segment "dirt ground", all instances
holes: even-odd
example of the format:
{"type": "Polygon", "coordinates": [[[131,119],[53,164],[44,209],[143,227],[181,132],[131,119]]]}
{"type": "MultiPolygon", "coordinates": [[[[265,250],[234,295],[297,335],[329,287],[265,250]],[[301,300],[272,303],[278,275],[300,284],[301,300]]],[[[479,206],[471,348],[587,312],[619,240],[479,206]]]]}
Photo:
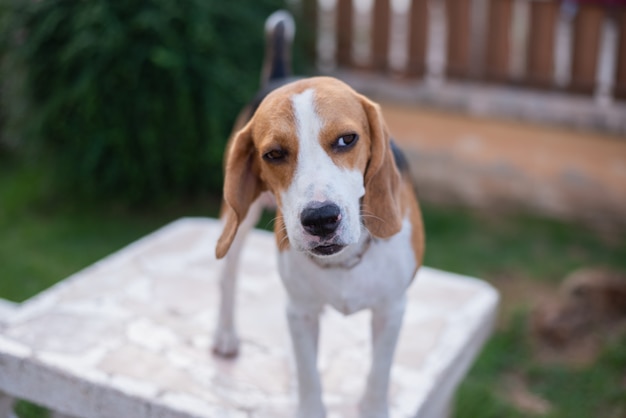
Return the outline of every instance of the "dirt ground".
{"type": "Polygon", "coordinates": [[[392,134],[405,150],[411,161],[414,179],[421,193],[431,200],[458,201],[475,206],[535,211],[547,215],[581,220],[609,228],[626,228],[626,137],[487,118],[474,117],[411,106],[382,102],[383,112],[392,134]]]}

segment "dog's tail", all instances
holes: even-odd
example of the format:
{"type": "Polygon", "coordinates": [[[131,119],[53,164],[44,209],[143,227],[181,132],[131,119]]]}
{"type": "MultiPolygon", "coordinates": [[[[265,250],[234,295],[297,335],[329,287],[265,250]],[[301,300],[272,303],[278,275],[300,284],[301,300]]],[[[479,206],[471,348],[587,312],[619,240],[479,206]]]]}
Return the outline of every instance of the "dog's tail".
{"type": "Polygon", "coordinates": [[[267,19],[265,25],[265,37],[266,41],[265,50],[265,56],[261,76],[261,87],[264,88],[276,81],[287,79],[292,76],[291,59],[292,45],[295,34],[295,25],[294,20],[291,14],[284,10],[279,10],[270,15],[267,19]]]}

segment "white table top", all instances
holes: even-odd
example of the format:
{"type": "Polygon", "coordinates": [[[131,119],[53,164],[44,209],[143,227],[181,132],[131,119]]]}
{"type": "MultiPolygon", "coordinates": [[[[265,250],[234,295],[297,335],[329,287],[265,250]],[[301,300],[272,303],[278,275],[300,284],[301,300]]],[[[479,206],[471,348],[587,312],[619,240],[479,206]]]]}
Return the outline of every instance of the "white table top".
{"type": "MultiPolygon", "coordinates": [[[[217,220],[184,217],[65,280],[22,305],[0,324],[0,391],[34,401],[70,415],[90,417],[291,417],[295,406],[295,379],[284,311],[285,297],[277,272],[273,234],[254,230],[243,251],[238,294],[238,321],[242,345],[238,359],[223,360],[210,354],[217,309],[217,280],[220,264],[212,255],[220,228],[217,220]]],[[[430,416],[428,411],[448,399],[490,333],[498,302],[497,292],[483,281],[423,267],[409,290],[409,303],[392,373],[391,395],[392,417],[430,416]]],[[[329,308],[325,311],[321,323],[319,363],[330,417],[352,417],[369,365],[369,311],[345,317],[329,308]]]]}

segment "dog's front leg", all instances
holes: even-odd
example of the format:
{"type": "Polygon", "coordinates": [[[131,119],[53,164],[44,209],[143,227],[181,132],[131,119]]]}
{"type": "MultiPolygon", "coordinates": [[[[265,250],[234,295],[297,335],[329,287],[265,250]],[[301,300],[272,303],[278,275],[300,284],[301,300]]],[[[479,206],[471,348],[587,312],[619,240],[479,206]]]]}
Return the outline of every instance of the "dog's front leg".
{"type": "Polygon", "coordinates": [[[322,418],[327,415],[323,404],[320,378],[317,363],[319,327],[319,316],[322,308],[309,308],[290,303],[287,309],[287,315],[297,370],[298,384],[298,418],[322,418]]]}
{"type": "Polygon", "coordinates": [[[360,404],[360,418],[385,418],[389,416],[388,409],[388,394],[391,368],[398,338],[401,328],[407,298],[403,295],[400,299],[391,304],[372,309],[371,329],[372,333],[372,363],[365,391],[360,404]]]}
{"type": "MultiPolygon", "coordinates": [[[[234,315],[236,286],[240,256],[246,237],[249,232],[256,224],[260,218],[265,203],[261,197],[252,204],[245,219],[241,224],[229,251],[225,257],[220,279],[220,291],[219,306],[216,329],[214,337],[213,348],[214,353],[220,356],[228,358],[237,356],[239,347],[239,340],[236,329],[234,315]]],[[[222,216],[229,216],[228,212],[222,216]]]]}

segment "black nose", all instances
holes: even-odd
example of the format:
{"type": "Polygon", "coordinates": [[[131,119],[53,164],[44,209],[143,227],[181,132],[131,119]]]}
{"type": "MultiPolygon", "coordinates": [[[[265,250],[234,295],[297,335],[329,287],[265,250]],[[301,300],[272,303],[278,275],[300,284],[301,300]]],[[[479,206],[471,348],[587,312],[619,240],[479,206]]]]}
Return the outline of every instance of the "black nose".
{"type": "Polygon", "coordinates": [[[335,231],[339,225],[340,221],[340,209],[336,204],[323,202],[319,204],[314,204],[304,209],[301,214],[301,223],[306,231],[313,235],[321,237],[327,236],[335,231]]]}

